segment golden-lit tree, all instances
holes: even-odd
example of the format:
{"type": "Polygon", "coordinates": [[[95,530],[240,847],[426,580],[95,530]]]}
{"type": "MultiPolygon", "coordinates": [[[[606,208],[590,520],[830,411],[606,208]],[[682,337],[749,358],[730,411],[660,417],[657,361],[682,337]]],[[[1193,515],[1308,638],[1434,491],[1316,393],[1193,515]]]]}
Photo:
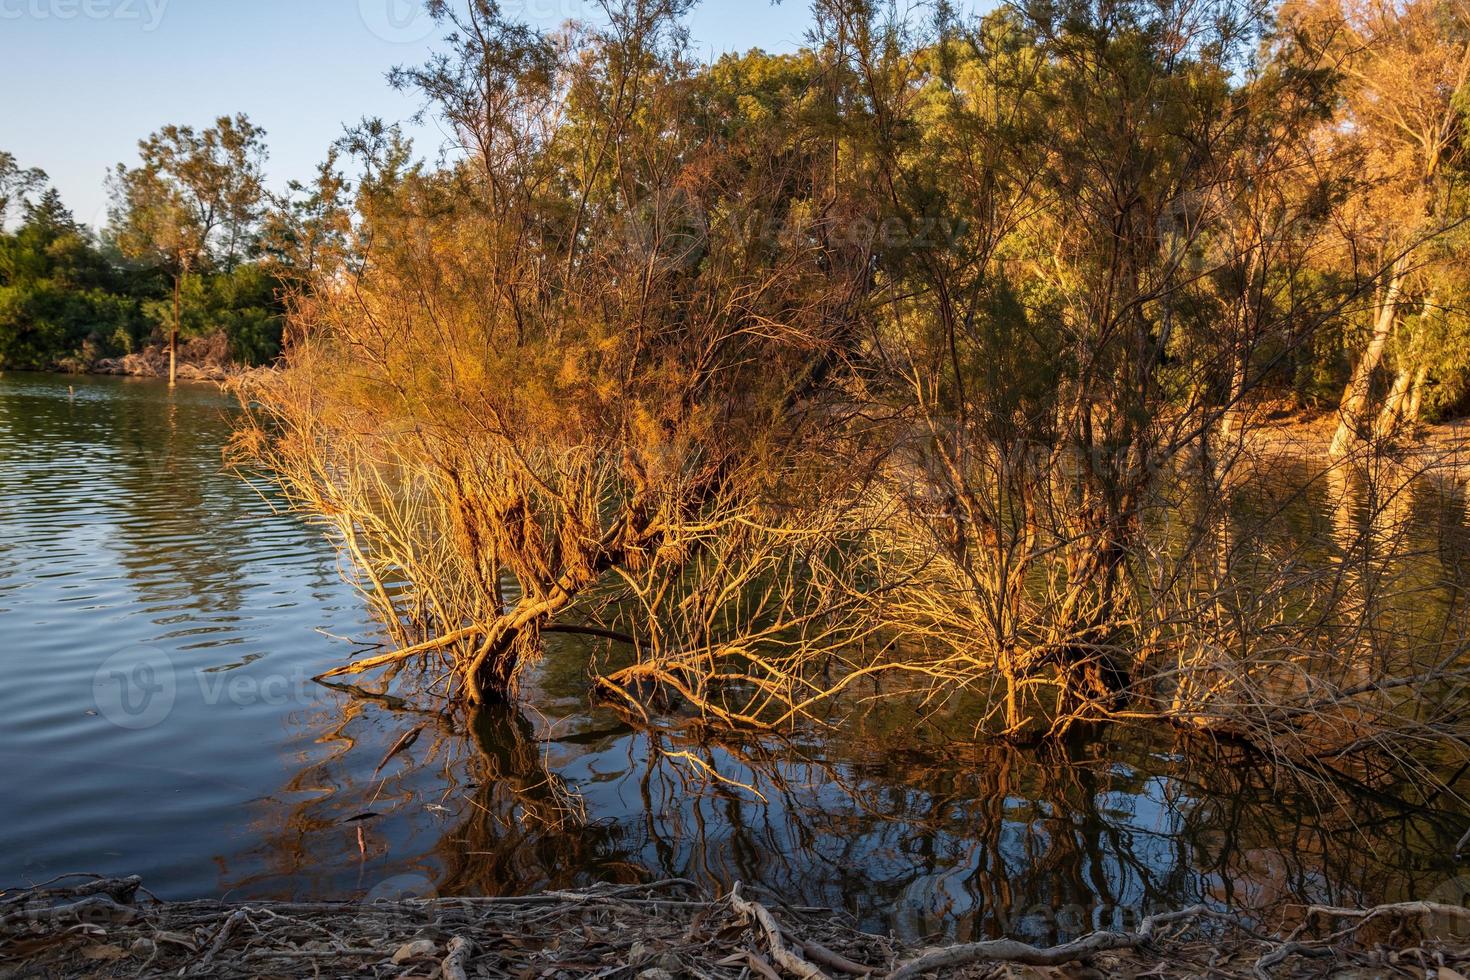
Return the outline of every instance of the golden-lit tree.
{"type": "Polygon", "coordinates": [[[1295,41],[1291,56],[1326,67],[1339,77],[1340,109],[1330,121],[1327,137],[1358,157],[1363,187],[1352,199],[1344,219],[1343,263],[1352,275],[1379,280],[1367,321],[1367,331],[1340,402],[1340,422],[1331,448],[1335,457],[1348,453],[1358,437],[1389,434],[1403,421],[1415,417],[1430,364],[1415,353],[1413,338],[1404,338],[1392,388],[1383,403],[1375,405],[1373,381],[1401,325],[1416,306],[1432,313],[1443,301],[1435,298],[1435,255],[1432,241],[1462,220],[1463,205],[1456,197],[1465,145],[1464,102],[1470,77],[1470,8],[1458,0],[1416,0],[1406,3],[1371,0],[1316,0],[1285,4],[1280,16],[1295,41]]]}
{"type": "MultiPolygon", "coordinates": [[[[449,54],[395,75],[450,126],[463,155],[439,171],[413,164],[385,133],[370,127],[357,135],[369,167],[359,191],[353,266],[340,281],[321,281],[284,374],[260,378],[248,391],[264,412],[251,446],[301,503],[332,520],[386,619],[410,654],[447,652],[465,695],[473,701],[513,692],[548,628],[577,629],[628,640],[645,672],[701,690],[713,667],[691,681],[686,661],[709,665],[751,653],[753,634],[791,642],[840,630],[813,606],[824,582],[810,573],[835,545],[832,500],[825,499],[814,462],[842,451],[844,407],[831,396],[854,341],[844,307],[864,270],[820,242],[819,158],[796,127],[742,127],[741,112],[697,81],[684,56],[680,3],[614,5],[606,28],[553,38],[507,20],[490,3],[475,3],[462,20],[441,7],[437,13],[455,30],[449,54]]],[[[800,89],[777,78],[760,112],[800,111],[800,89]]],[[[784,666],[772,662],[769,684],[787,685],[784,666]]]]}
{"type": "Polygon", "coordinates": [[[1022,739],[1104,719],[1165,722],[1252,741],[1298,759],[1441,740],[1457,728],[1451,703],[1420,695],[1462,675],[1443,641],[1396,631],[1394,657],[1378,656],[1388,580],[1349,549],[1322,568],[1282,550],[1269,523],[1241,519],[1233,494],[1246,473],[1257,398],[1369,306],[1395,317],[1419,251],[1440,212],[1409,228],[1374,207],[1393,180],[1364,179],[1370,98],[1327,57],[1320,27],[1287,18],[1281,30],[1232,0],[1017,6],[962,22],[942,3],[931,21],[863,0],[819,0],[810,49],[782,58],[753,53],[700,66],[687,56],[682,0],[608,2],[604,24],[538,33],[479,0],[462,13],[431,6],[451,32],[445,54],[393,74],[453,136],[442,164],[421,163],[391,128],[370,122],[347,141],[364,170],[332,260],[305,284],[284,369],[243,383],[253,423],[240,438],[241,461],[271,471],[296,505],[330,526],[399,647],[333,673],[424,664],[451,694],[475,702],[516,694],[550,631],[597,638],[593,684],[636,717],[675,706],[727,726],[768,727],[822,715],[839,695],[887,683],[980,729],[1022,739]],[[1360,248],[1391,224],[1400,244],[1360,248]]]}

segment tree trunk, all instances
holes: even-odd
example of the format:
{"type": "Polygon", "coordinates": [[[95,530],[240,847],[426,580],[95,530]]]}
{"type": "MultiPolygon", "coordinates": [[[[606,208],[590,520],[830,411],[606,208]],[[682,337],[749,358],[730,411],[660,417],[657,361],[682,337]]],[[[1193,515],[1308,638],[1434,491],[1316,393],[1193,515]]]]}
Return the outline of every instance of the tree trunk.
{"type": "Polygon", "coordinates": [[[1427,381],[1428,368],[1420,366],[1411,387],[1404,418],[1405,424],[1416,425],[1420,420],[1423,394],[1427,381]]]}
{"type": "Polygon", "coordinates": [[[1227,450],[1232,440],[1240,431],[1244,412],[1243,401],[1249,367],[1248,363],[1249,357],[1244,350],[1235,355],[1229,391],[1227,395],[1228,403],[1220,422],[1220,441],[1227,450]]]}
{"type": "Polygon", "coordinates": [[[1414,378],[1417,372],[1407,366],[1397,370],[1392,387],[1374,424],[1373,434],[1376,440],[1392,439],[1407,419],[1407,409],[1414,378]]]}
{"type": "Polygon", "coordinates": [[[1115,520],[1093,532],[1095,540],[1085,546],[1083,552],[1068,557],[1068,594],[1061,609],[1054,641],[1059,683],[1058,720],[1064,728],[1092,706],[1108,711],[1116,710],[1124,703],[1131,682],[1130,671],[1107,647],[1126,585],[1123,579],[1129,549],[1127,532],[1115,520]]]}
{"type": "Polygon", "coordinates": [[[1249,255],[1244,272],[1244,287],[1236,305],[1234,321],[1234,356],[1226,406],[1220,422],[1221,443],[1228,445],[1233,437],[1239,432],[1244,410],[1242,403],[1248,381],[1252,345],[1249,341],[1254,314],[1252,302],[1255,297],[1253,289],[1259,262],[1259,251],[1253,249],[1249,255]]]}
{"type": "MultiPolygon", "coordinates": [[[[1400,345],[1407,351],[1400,355],[1401,364],[1395,377],[1392,388],[1375,422],[1374,435],[1376,439],[1389,439],[1395,437],[1404,426],[1411,426],[1417,423],[1423,387],[1427,380],[1428,367],[1421,363],[1415,366],[1414,359],[1407,352],[1416,346],[1413,342],[1400,345]]],[[[1432,295],[1423,302],[1422,319],[1427,321],[1435,307],[1435,301],[1432,295]]]]}
{"type": "Polygon", "coordinates": [[[1397,307],[1402,278],[1400,261],[1396,261],[1389,267],[1389,277],[1375,318],[1373,332],[1368,345],[1356,365],[1341,402],[1339,412],[1339,422],[1330,449],[1332,458],[1339,459],[1348,454],[1353,444],[1361,435],[1368,420],[1372,377],[1381,362],[1386,345],[1397,319],[1397,307]]]}
{"type": "Polygon", "coordinates": [[[177,345],[180,326],[181,308],[181,273],[174,275],[174,313],[169,346],[169,386],[173,388],[176,384],[177,366],[177,345]]]}

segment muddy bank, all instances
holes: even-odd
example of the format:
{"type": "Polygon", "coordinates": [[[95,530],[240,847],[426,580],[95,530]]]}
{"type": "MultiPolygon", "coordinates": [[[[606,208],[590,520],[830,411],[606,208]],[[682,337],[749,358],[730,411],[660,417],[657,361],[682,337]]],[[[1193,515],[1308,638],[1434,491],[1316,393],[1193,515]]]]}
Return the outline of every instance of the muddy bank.
{"type": "Polygon", "coordinates": [[[907,949],[892,938],[860,932],[843,912],[786,906],[774,896],[743,894],[739,885],[725,898],[709,899],[685,879],[500,898],[385,899],[352,903],[160,902],[149,896],[138,878],[71,876],[35,887],[0,892],[0,974],[17,977],[104,977],[186,975],[222,977],[521,978],[736,978],[937,977],[1435,977],[1452,980],[1470,969],[1470,912],[1457,905],[1405,903],[1368,910],[1303,908],[1292,929],[1267,936],[1232,915],[1201,907],[1150,916],[1130,931],[1097,932],[1048,949],[1004,939],[939,949],[907,949]]]}

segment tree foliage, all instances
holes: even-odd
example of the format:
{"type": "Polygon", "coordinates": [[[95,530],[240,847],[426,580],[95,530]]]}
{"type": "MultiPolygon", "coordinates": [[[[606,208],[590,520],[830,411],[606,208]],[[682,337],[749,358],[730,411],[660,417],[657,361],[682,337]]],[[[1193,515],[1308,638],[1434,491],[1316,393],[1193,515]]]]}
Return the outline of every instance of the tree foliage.
{"type": "Polygon", "coordinates": [[[89,342],[98,347],[130,348],[145,328],[138,297],[133,294],[126,276],[105,258],[88,230],[78,225],[53,188],[46,190],[37,201],[25,205],[21,224],[13,234],[0,234],[0,365],[36,369],[50,368],[61,357],[81,352],[89,342]]]}
{"type": "Polygon", "coordinates": [[[287,294],[306,277],[318,274],[331,253],[340,255],[344,219],[331,212],[334,176],[328,164],[312,193],[294,184],[280,200],[268,200],[263,185],[264,133],[242,115],[222,118],[201,132],[187,126],[166,126],[140,143],[140,165],[117,167],[110,180],[114,197],[110,223],[100,236],[76,222],[39,170],[21,170],[9,154],[0,154],[0,213],[15,206],[22,218],[14,231],[0,233],[0,367],[84,369],[99,357],[127,354],[178,333],[184,340],[222,334],[236,362],[266,364],[281,350],[287,294]]]}
{"type": "MultiPolygon", "coordinates": [[[[1240,528],[1229,507],[1264,394],[1343,392],[1344,443],[1399,431],[1425,408],[1424,389],[1463,385],[1457,278],[1465,12],[1444,2],[1366,9],[1287,4],[1273,15],[1231,0],[1021,3],[966,20],[941,3],[922,16],[868,0],[818,0],[808,47],[794,54],[691,59],[679,0],[609,2],[599,22],[540,33],[480,1],[429,5],[447,33],[443,54],[392,75],[452,137],[440,163],[420,161],[392,127],[368,121],[343,143],[362,171],[351,198],[330,161],[287,225],[286,247],[322,249],[300,292],[285,369],[247,385],[255,423],[240,436],[241,461],[271,470],[298,505],[331,525],[401,649],[347,668],[354,672],[427,658],[468,701],[517,695],[549,632],[584,632],[616,645],[594,669],[596,686],[632,712],[653,712],[665,696],[721,724],[769,726],[817,716],[875,677],[924,689],[929,704],[969,701],[982,727],[1019,737],[1104,719],[1160,719],[1295,748],[1373,744],[1445,722],[1438,710],[1362,687],[1359,653],[1378,623],[1370,585],[1336,590],[1285,565],[1254,566],[1267,527],[1240,528]],[[1349,706],[1323,716],[1323,691],[1349,706]]],[[[1442,641],[1405,641],[1393,671],[1436,677],[1442,641]]]]}

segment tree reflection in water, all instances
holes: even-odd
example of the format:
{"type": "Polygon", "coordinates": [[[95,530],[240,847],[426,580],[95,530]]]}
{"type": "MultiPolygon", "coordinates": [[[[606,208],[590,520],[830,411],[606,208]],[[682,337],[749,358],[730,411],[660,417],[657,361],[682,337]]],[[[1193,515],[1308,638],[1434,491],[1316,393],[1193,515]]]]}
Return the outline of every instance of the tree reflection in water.
{"type": "Polygon", "coordinates": [[[357,689],[343,693],[329,725],[323,717],[299,719],[330,749],[260,806],[258,847],[224,870],[222,887],[249,894],[333,897],[365,893],[393,875],[422,874],[440,894],[491,895],[678,876],[719,892],[738,879],[790,902],[850,909],[870,928],[893,929],[906,938],[1018,936],[1052,942],[1097,927],[1132,925],[1145,912],[1203,901],[1252,910],[1264,920],[1289,919],[1294,902],[1354,904],[1422,897],[1451,877],[1456,818],[1448,800],[1401,799],[1389,775],[1344,772],[1334,782],[1274,768],[1247,752],[1196,741],[1153,745],[1128,740],[1029,751],[999,744],[883,749],[881,735],[771,742],[709,741],[698,730],[643,731],[602,710],[567,715],[553,722],[501,704],[459,717],[421,711],[397,698],[357,689]],[[421,737],[373,778],[367,776],[400,733],[422,725],[421,737]]]}

